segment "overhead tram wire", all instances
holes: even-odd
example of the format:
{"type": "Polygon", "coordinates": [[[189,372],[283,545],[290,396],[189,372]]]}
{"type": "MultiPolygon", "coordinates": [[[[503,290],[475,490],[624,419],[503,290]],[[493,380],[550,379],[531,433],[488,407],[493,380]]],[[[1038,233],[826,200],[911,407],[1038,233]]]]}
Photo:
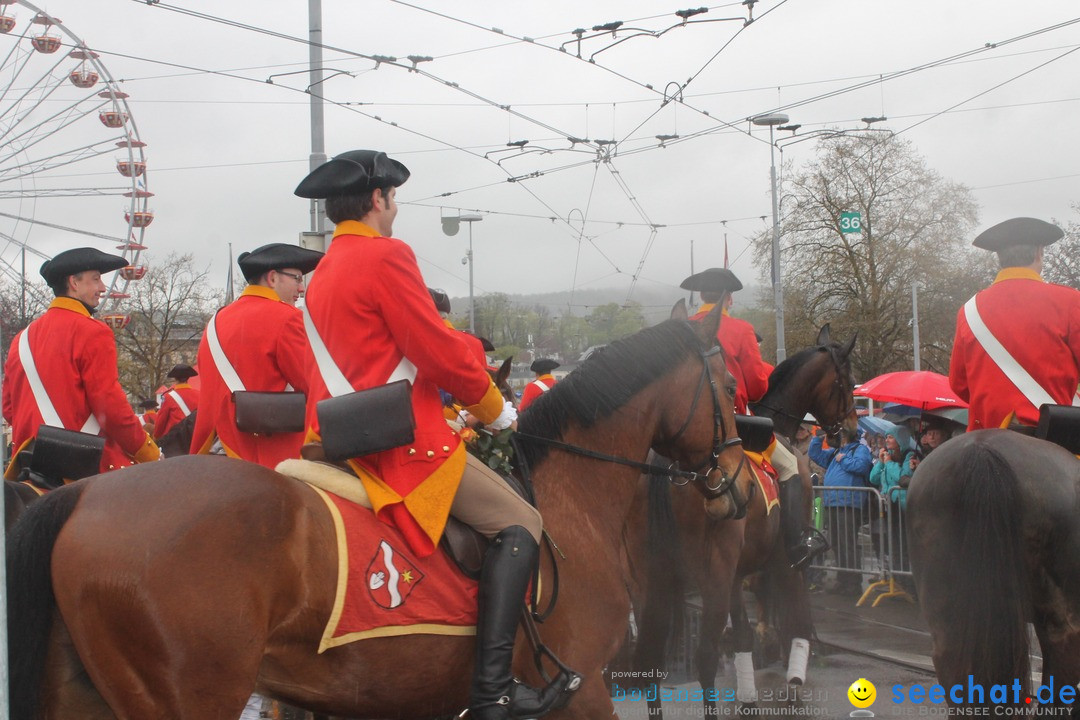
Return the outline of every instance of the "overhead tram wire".
{"type": "MultiPolygon", "coordinates": [[[[463,93],[550,131],[562,134],[560,130],[514,110],[510,106],[497,103],[461,86],[457,83],[445,80],[421,68],[409,67],[388,59],[356,52],[320,43],[321,48],[369,59],[377,63],[397,67],[420,75],[463,93]]],[[[159,3],[153,6],[178,13],[251,31],[263,33],[276,38],[284,39],[306,45],[311,45],[310,41],[303,39],[210,15],[159,3]]],[[[405,131],[448,146],[455,147],[474,156],[478,155],[453,144],[400,125],[396,123],[388,123],[405,131]]],[[[362,111],[355,107],[346,105],[324,98],[328,102],[345,108],[369,118],[386,123],[382,118],[362,111]]],[[[540,204],[558,216],[546,201],[542,200],[534,191],[518,181],[518,184],[540,204]]],[[[496,162],[484,157],[498,167],[510,177],[514,177],[511,173],[496,162]]],[[[565,133],[564,136],[571,137],[572,133],[565,133]]],[[[309,88],[306,93],[312,93],[309,88]]]]}
{"type": "MultiPolygon", "coordinates": [[[[558,48],[536,42],[536,39],[513,35],[502,30],[487,28],[465,20],[444,15],[435,11],[398,0],[391,1],[427,13],[482,30],[503,36],[511,37],[521,42],[527,42],[535,46],[549,50],[598,68],[641,88],[662,96],[664,93],[650,84],[642,82],[600,63],[589,61],[564,52],[558,48]]],[[[753,139],[758,140],[756,136],[738,126],[715,117],[706,111],[688,104],[684,99],[678,99],[679,104],[694,112],[709,118],[713,121],[729,127],[753,139]]],[[[716,7],[726,7],[745,4],[744,2],[724,4],[716,7]]],[[[649,17],[645,19],[665,17],[669,14],[649,17]]],[[[559,35],[574,34],[572,33],[560,33],[559,35]]],[[[782,4],[788,0],[780,0],[782,4]]]]}
{"type": "MultiPolygon", "coordinates": [[[[861,89],[875,82],[879,83],[892,78],[898,77],[949,62],[958,58],[962,58],[975,53],[984,51],[985,47],[977,50],[970,51],[941,60],[906,70],[898,71],[884,78],[880,77],[869,83],[862,83],[818,96],[815,98],[810,98],[796,103],[790,104],[780,109],[785,109],[802,105],[815,101],[815,99],[822,99],[835,96],[843,93],[861,89]]],[[[267,34],[276,37],[280,37],[304,44],[309,45],[309,41],[280,33],[272,31],[266,31],[257,27],[231,21],[202,13],[197,13],[170,6],[163,6],[159,4],[157,7],[163,7],[183,14],[187,14],[217,22],[221,22],[225,24],[267,34]]],[[[1080,21],[1080,18],[1074,21],[1070,21],[1038,30],[997,43],[992,45],[995,48],[1006,44],[1038,35],[1048,31],[1069,25],[1073,22],[1080,21]]],[[[494,107],[508,111],[513,112],[523,119],[529,122],[533,122],[533,119],[515,111],[510,111],[508,106],[501,105],[473,93],[476,98],[481,100],[494,107]]],[[[758,138],[750,133],[749,130],[744,130],[734,124],[741,121],[742,119],[736,120],[729,123],[715,118],[711,118],[715,121],[722,123],[736,131],[758,140],[758,138]]],[[[598,65],[599,67],[642,87],[645,87],[654,92],[658,92],[652,87],[639,82],[610,69],[598,65]]],[[[373,60],[374,56],[368,56],[339,48],[323,45],[324,48],[354,56],[363,58],[373,60]]],[[[504,32],[486,28],[454,18],[448,18],[457,22],[462,22],[484,30],[502,35],[507,35],[504,32]]],[[[690,105],[686,104],[684,100],[679,100],[679,103],[690,109],[703,114],[709,117],[713,117],[708,112],[699,110],[690,105]]],[[[455,85],[424,71],[435,81],[455,87],[455,85]]],[[[557,51],[557,49],[543,44],[532,42],[537,46],[557,51]]],[[[441,17],[442,15],[425,9],[410,5],[410,6],[425,12],[431,12],[441,17]]],[[[349,107],[348,105],[331,101],[329,101],[342,107],[349,107]]],[[[365,114],[366,116],[381,120],[381,118],[365,114]]],[[[405,67],[394,63],[385,63],[401,67],[405,67]]],[[[651,146],[648,150],[654,150],[658,146],[651,146]]],[[[525,38],[515,38],[524,42],[526,42],[525,38]]],[[[561,132],[555,129],[552,129],[553,132],[561,132]]],[[[443,143],[449,146],[453,145],[449,143],[443,143]]],[[[767,13],[776,8],[771,8],[767,13]]],[[[765,142],[762,138],[760,141],[765,142]]]]}
{"type": "MultiPolygon", "coordinates": [[[[799,107],[807,104],[864,88],[871,85],[906,75],[992,49],[1026,39],[1079,22],[1080,17],[995,43],[990,43],[980,48],[922,65],[888,74],[875,80],[861,83],[783,106],[778,111],[799,107]]],[[[153,6],[179,13],[307,45],[312,44],[308,40],[211,15],[159,3],[153,6]]],[[[535,42],[534,39],[515,36],[500,30],[489,28],[423,8],[405,3],[398,3],[488,32],[509,37],[566,55],[557,48],[535,42]]],[[[741,118],[729,123],[714,117],[709,113],[689,105],[683,100],[679,100],[680,104],[715,121],[728,125],[751,138],[765,143],[747,130],[743,130],[734,123],[742,122],[741,118]]],[[[650,85],[643,83],[597,63],[588,63],[655,93],[661,92],[650,85]]],[[[323,48],[348,55],[376,61],[375,56],[370,56],[336,47],[322,44],[323,48]]],[[[496,107],[502,109],[510,107],[484,100],[496,107]]],[[[409,67],[395,63],[384,63],[409,70],[409,67]]],[[[525,121],[534,122],[531,118],[518,113],[525,121]]],[[[762,13],[762,18],[780,5],[762,13]]],[[[431,76],[437,81],[446,83],[435,76],[431,76]]],[[[132,0],[140,3],[144,0],[132,0]]],[[[781,5],[788,1],[781,0],[781,5]]]]}
{"type": "MultiPolygon", "coordinates": [[[[257,32],[263,32],[272,36],[285,38],[298,43],[309,44],[307,41],[271,31],[265,31],[262,29],[240,23],[234,21],[230,21],[200,13],[194,13],[177,8],[166,6],[167,9],[171,9],[179,13],[192,15],[238,27],[242,27],[257,32]]],[[[514,114],[529,122],[535,122],[533,119],[521,113],[511,110],[508,106],[495,103],[477,94],[467,90],[462,90],[466,93],[492,106],[514,114]]],[[[931,67],[942,62],[951,61],[982,50],[974,51],[949,58],[945,60],[911,69],[905,72],[895,74],[891,75],[889,79],[907,74],[931,67]]],[[[1069,23],[1062,23],[1062,24],[1030,33],[996,44],[995,47],[1022,39],[1028,38],[1047,31],[1068,25],[1069,23]]],[[[433,74],[426,71],[418,71],[419,74],[423,74],[436,81],[461,90],[460,86],[446,81],[433,74]]],[[[836,91],[822,95],[820,98],[831,97],[866,86],[868,84],[864,83],[856,86],[836,91]]],[[[325,46],[334,51],[341,52],[359,57],[367,57],[367,59],[378,62],[376,58],[357,53],[352,53],[344,49],[325,46]]],[[[609,69],[599,66],[603,69],[625,78],[629,81],[647,88],[655,92],[657,91],[652,87],[643,85],[640,83],[609,69]]],[[[407,128],[401,128],[406,130],[428,138],[451,147],[457,147],[450,143],[446,143],[437,139],[416,131],[412,131],[407,128]]],[[[551,208],[545,204],[532,190],[526,187],[526,191],[530,193],[536,200],[546,207],[551,208]]],[[[806,104],[815,100],[812,98],[793,104],[789,105],[789,107],[806,104]]],[[[360,114],[382,122],[386,122],[379,117],[360,112],[360,114]]],[[[334,104],[351,109],[355,112],[359,112],[355,109],[345,104],[329,101],[334,104]]],[[[691,109],[709,116],[708,112],[699,111],[691,106],[687,105],[684,101],[679,101],[691,109]]],[[[542,123],[538,123],[541,127],[546,127],[554,132],[559,132],[558,130],[550,127],[542,123]]],[[[550,49],[554,49],[540,43],[535,43],[533,40],[532,43],[550,49]]],[[[504,170],[507,174],[509,179],[513,177],[508,171],[504,170]]],[[[753,137],[748,131],[738,130],[753,137]]],[[[401,65],[396,65],[407,70],[411,69],[401,65]]],[[[875,81],[879,83],[885,81],[880,78],[875,81]]],[[[389,123],[398,127],[402,127],[394,123],[389,123]]],[[[734,129],[735,127],[733,123],[729,123],[734,129]]],[[[396,63],[384,63],[394,65],[396,63]]],[[[523,41],[530,41],[522,38],[523,41]]],[[[506,35],[500,32],[501,35],[506,35]]],[[[533,176],[540,176],[538,174],[533,176]]]]}
{"type": "MultiPolygon", "coordinates": [[[[323,49],[397,68],[413,73],[455,90],[495,108],[513,115],[529,123],[568,138],[572,133],[564,132],[537,119],[514,110],[510,104],[500,103],[489,99],[452,81],[440,77],[422,68],[401,63],[383,56],[366,54],[319,42],[318,46],[323,49]]],[[[163,3],[155,3],[153,7],[171,11],[199,19],[222,24],[236,28],[267,35],[271,37],[309,46],[313,44],[310,40],[216,16],[163,3]]],[[[143,0],[132,0],[139,3],[143,0]]]]}
{"type": "MultiPolygon", "coordinates": [[[[417,136],[490,162],[504,172],[509,179],[515,176],[496,162],[477,153],[455,144],[410,128],[393,121],[387,121],[380,117],[362,110],[348,103],[344,103],[316,94],[309,90],[302,90],[285,85],[274,84],[274,87],[316,96],[331,104],[384,124],[388,125],[417,136]]],[[[522,183],[514,180],[520,186],[538,202],[556,216],[561,215],[554,211],[549,204],[542,200],[529,188],[522,183]]],[[[190,66],[185,66],[167,61],[149,60],[151,62],[180,67],[187,69],[197,69],[190,66]]],[[[232,74],[232,78],[265,84],[265,82],[257,79],[232,74]]]]}
{"type": "Polygon", "coordinates": [[[929,69],[949,64],[998,49],[998,48],[1070,26],[1080,22],[1080,17],[1076,18],[1015,36],[1002,41],[990,43],[959,53],[901,70],[883,74],[878,78],[858,83],[797,101],[786,103],[766,112],[783,112],[875,85],[917,73],[929,69]]]}
{"type": "MultiPolygon", "coordinates": [[[[885,73],[876,72],[850,76],[844,76],[784,84],[748,87],[698,93],[684,93],[684,98],[692,99],[766,91],[785,90],[801,87],[864,79],[880,79],[885,73]]],[[[307,66],[309,63],[282,63],[278,64],[230,68],[219,70],[200,70],[184,73],[117,78],[117,83],[126,83],[191,76],[212,73],[240,72],[246,70],[260,70],[307,66]]],[[[642,104],[655,102],[654,97],[596,102],[518,102],[513,104],[518,107],[586,107],[594,105],[617,106],[642,104]]],[[[1074,44],[1056,46],[996,55],[992,57],[977,57],[942,63],[940,67],[985,62],[1078,47],[1074,44]]],[[[355,104],[379,107],[482,107],[484,103],[454,103],[388,102],[368,101],[355,104]]],[[[198,104],[273,104],[262,101],[221,100],[151,100],[141,99],[140,102],[168,102],[198,104]]],[[[156,62],[149,58],[119,54],[106,51],[110,54],[148,62],[156,62]]],[[[366,58],[345,57],[333,59],[326,62],[352,62],[366,58]]],[[[437,56],[436,59],[472,52],[485,48],[437,56]]],[[[366,74],[374,69],[357,70],[355,74],[366,74]]],[[[522,43],[515,39],[514,42],[488,48],[522,43]]],[[[308,104],[306,100],[297,100],[295,104],[308,104]]]]}
{"type": "MultiPolygon", "coordinates": [[[[580,262],[581,242],[584,235],[588,215],[590,210],[599,170],[599,163],[594,164],[594,172],[589,191],[585,211],[582,213],[581,228],[577,239],[574,269],[572,276],[570,290],[570,302],[571,304],[576,290],[577,276],[580,262]]],[[[569,217],[574,211],[572,209],[567,219],[569,223],[569,217]]]]}
{"type": "Polygon", "coordinates": [[[895,133],[899,135],[934,119],[967,103],[1004,86],[1018,79],[1047,66],[1072,54],[1078,50],[1080,50],[1080,46],[1078,46],[1003,81],[989,88],[955,104],[941,111],[923,119],[895,133]]]}

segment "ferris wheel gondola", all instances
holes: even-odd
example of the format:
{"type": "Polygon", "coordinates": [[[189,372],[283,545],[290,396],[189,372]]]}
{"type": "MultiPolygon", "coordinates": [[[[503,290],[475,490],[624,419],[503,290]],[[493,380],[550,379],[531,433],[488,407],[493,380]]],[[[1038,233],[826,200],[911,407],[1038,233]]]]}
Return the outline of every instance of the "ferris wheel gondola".
{"type": "MultiPolygon", "coordinates": [[[[129,295],[129,284],[143,279],[147,265],[138,261],[146,246],[145,232],[155,216],[150,208],[145,143],[141,140],[125,92],[121,90],[96,53],[57,18],[24,0],[0,0],[0,191],[0,274],[15,282],[36,278],[35,263],[74,245],[112,245],[128,260],[128,272],[116,272],[102,305],[107,314],[117,315],[118,304],[129,295]],[[113,198],[126,198],[119,209],[113,198]]],[[[125,324],[115,320],[109,324],[118,329],[125,324]]]]}

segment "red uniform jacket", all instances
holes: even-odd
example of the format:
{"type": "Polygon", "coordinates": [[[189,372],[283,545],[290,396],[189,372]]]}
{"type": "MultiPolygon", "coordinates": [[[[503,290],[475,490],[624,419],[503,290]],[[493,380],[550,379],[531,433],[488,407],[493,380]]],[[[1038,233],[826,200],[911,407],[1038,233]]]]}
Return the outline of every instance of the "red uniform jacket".
{"type": "MultiPolygon", "coordinates": [[[[132,464],[132,458],[147,446],[148,437],[119,383],[115,340],[112,330],[104,323],[92,317],[82,303],[72,298],[62,297],[53,300],[45,314],[27,328],[29,344],[41,380],[64,427],[71,430],[80,430],[91,414],[96,417],[106,441],[101,467],[102,472],[132,464]]],[[[3,415],[11,425],[15,454],[34,438],[43,421],[20,360],[18,334],[11,346],[4,371],[3,394],[3,415]]],[[[18,469],[13,461],[8,473],[17,473],[18,469]]],[[[153,447],[153,459],[157,458],[156,446],[150,442],[148,447],[153,447]]]]}
{"type": "MultiPolygon", "coordinates": [[[[1055,401],[1061,404],[1071,404],[1080,378],[1080,291],[1047,283],[1035,272],[1026,268],[1013,267],[1001,269],[992,285],[976,294],[976,304],[982,321],[1008,352],[1055,401]]],[[[950,384],[958,396],[969,403],[969,430],[999,427],[1014,411],[1020,424],[1037,425],[1038,411],[993,362],[974,336],[961,309],[958,315],[950,366],[950,384]]]]}
{"type": "MultiPolygon", "coordinates": [[[[247,391],[282,392],[288,384],[297,392],[307,393],[311,356],[300,310],[281,301],[273,289],[251,284],[237,300],[217,313],[215,322],[219,343],[247,391]]],[[[284,459],[299,457],[305,434],[301,432],[260,435],[240,432],[235,425],[235,406],[231,392],[225,383],[213,359],[205,332],[198,351],[201,386],[199,406],[191,449],[192,453],[208,453],[215,439],[219,439],[228,455],[260,464],[272,469],[284,459]]]]}
{"type": "MultiPolygon", "coordinates": [[[[432,553],[440,536],[465,465],[465,449],[444,418],[439,387],[471,406],[470,412],[484,422],[492,422],[502,410],[503,400],[464,334],[448,329],[439,317],[422,278],[411,248],[400,240],[378,236],[377,232],[360,222],[348,221],[338,224],[332,244],[311,278],[305,301],[312,320],[335,363],[357,391],[384,384],[405,357],[417,370],[411,391],[416,440],[409,445],[370,455],[351,463],[359,473],[379,519],[397,526],[418,556],[432,553]]],[[[315,362],[310,373],[307,413],[310,432],[319,434],[315,403],[330,396],[315,362]]]]}
{"type": "MultiPolygon", "coordinates": [[[[723,350],[728,371],[734,376],[737,386],[735,402],[735,411],[740,414],[748,414],[748,403],[760,400],[767,390],[771,368],[762,359],[753,327],[747,321],[730,316],[724,309],[723,318],[717,336],[723,350]]],[[[714,308],[715,304],[704,304],[696,315],[690,317],[692,321],[701,320],[714,308]]]]}
{"type": "Polygon", "coordinates": [[[519,412],[523,412],[530,404],[547,391],[537,386],[537,383],[541,383],[549,390],[557,382],[551,374],[544,374],[528,384],[523,391],[520,403],[518,408],[519,412]]]}
{"type": "Polygon", "coordinates": [[[199,405],[200,391],[193,388],[185,382],[178,382],[165,393],[155,422],[154,437],[159,440],[173,427],[187,416],[170,393],[174,391],[181,397],[190,413],[196,411],[199,405]]]}

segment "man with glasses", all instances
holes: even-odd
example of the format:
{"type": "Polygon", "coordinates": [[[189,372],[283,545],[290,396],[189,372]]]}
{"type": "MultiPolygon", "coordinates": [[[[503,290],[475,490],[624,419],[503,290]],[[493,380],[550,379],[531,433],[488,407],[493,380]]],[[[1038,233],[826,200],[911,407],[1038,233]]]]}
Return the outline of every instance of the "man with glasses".
{"type": "Polygon", "coordinates": [[[311,351],[306,336],[301,313],[295,306],[304,286],[304,275],[313,271],[324,253],[276,242],[241,254],[237,262],[248,284],[238,299],[218,312],[203,334],[198,354],[202,383],[200,405],[191,446],[191,453],[208,454],[218,441],[222,453],[273,468],[283,459],[299,457],[304,435],[303,431],[266,433],[242,432],[237,426],[234,393],[237,389],[250,392],[306,392],[311,351]]]}

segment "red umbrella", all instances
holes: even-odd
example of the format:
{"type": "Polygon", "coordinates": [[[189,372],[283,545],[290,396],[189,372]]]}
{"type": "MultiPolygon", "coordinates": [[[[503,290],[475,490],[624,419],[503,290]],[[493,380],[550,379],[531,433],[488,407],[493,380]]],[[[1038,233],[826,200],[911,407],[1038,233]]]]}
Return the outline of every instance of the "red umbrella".
{"type": "Polygon", "coordinates": [[[884,402],[895,402],[924,409],[931,409],[945,407],[967,407],[967,404],[955,395],[951,388],[947,377],[941,374],[929,371],[901,371],[881,375],[870,380],[855,389],[853,394],[884,402]]]}

